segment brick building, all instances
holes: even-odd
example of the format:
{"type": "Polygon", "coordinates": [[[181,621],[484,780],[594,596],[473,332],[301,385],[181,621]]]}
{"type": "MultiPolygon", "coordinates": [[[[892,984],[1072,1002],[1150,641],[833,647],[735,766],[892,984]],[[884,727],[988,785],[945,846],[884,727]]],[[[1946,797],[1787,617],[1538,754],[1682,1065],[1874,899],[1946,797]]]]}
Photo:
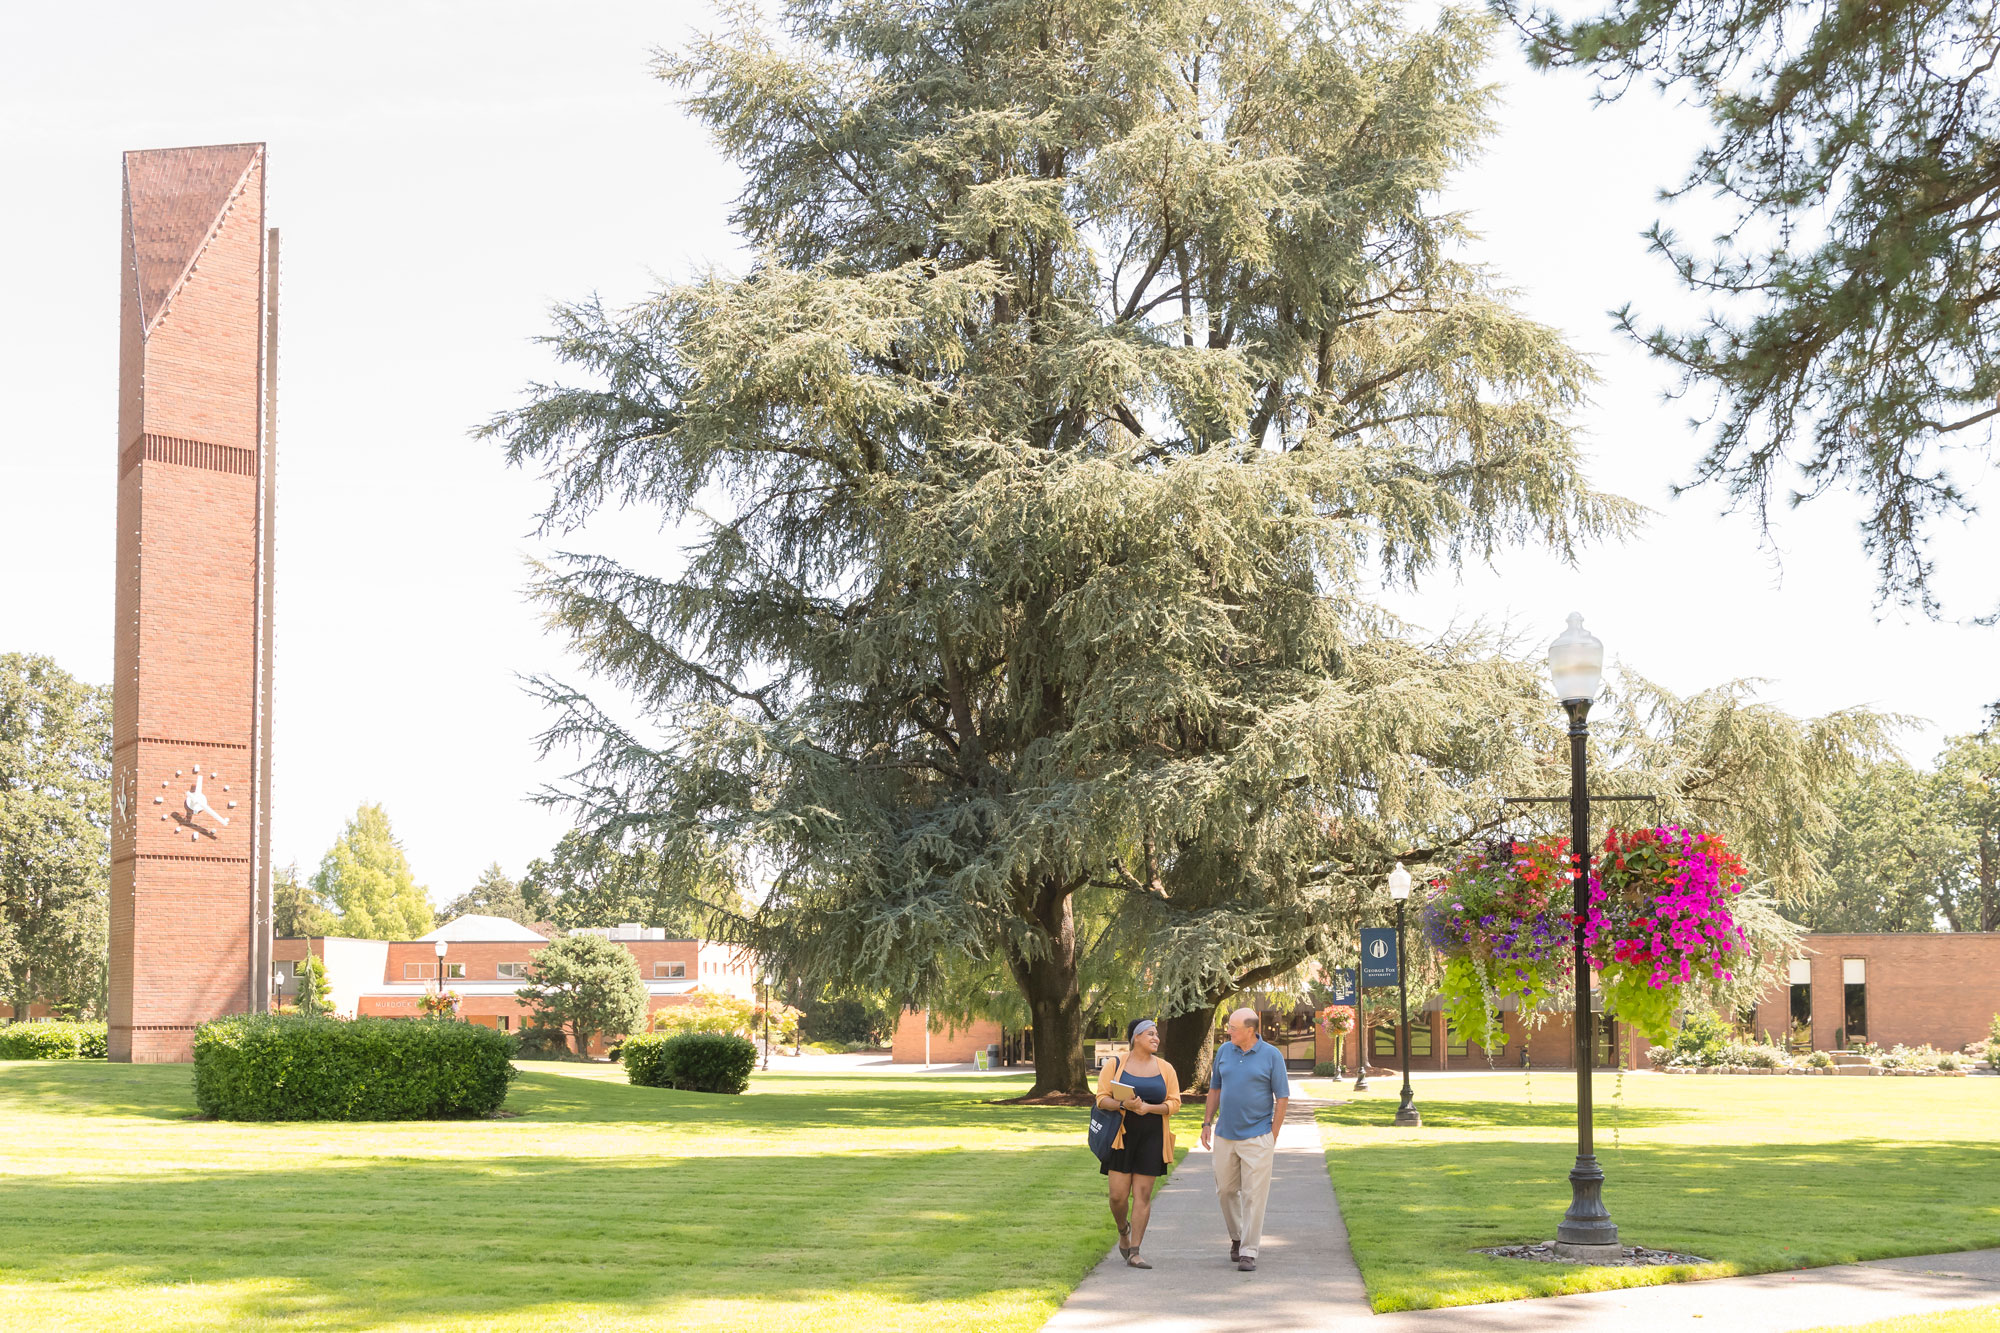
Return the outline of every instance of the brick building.
{"type": "MultiPolygon", "coordinates": [[[[461,916],[415,941],[383,941],[328,937],[278,939],[274,945],[276,991],[285,1003],[296,1002],[298,965],[310,952],[327,971],[334,1011],[343,1016],[413,1016],[421,1012],[422,996],[443,987],[460,996],[460,1018],[504,1030],[519,1030],[529,1011],[517,995],[535,954],[549,945],[550,935],[507,919],[476,914],[461,916]]],[[[756,1001],[757,968],[753,957],[731,946],[692,939],[669,939],[657,928],[626,925],[589,931],[623,944],[637,959],[653,1011],[691,1002],[696,991],[756,1001]]]]}
{"type": "MultiPolygon", "coordinates": [[[[1984,1037],[2000,1008],[2000,933],[1917,933],[1913,934],[1814,934],[1804,937],[1805,955],[1793,963],[1790,978],[1738,1019],[1754,1036],[1807,1049],[1833,1050],[1864,1039],[1880,1047],[1926,1044],[1953,1051],[1984,1037]]],[[[1353,1068],[1360,1049],[1371,1067],[1400,1067],[1407,1040],[1412,1070],[1486,1069],[1492,1066],[1479,1045],[1452,1042],[1435,998],[1411,1014],[1407,1030],[1396,1022],[1336,1038],[1316,1026],[1309,1011],[1264,1008],[1265,1033],[1296,1069],[1334,1060],[1353,1068]]],[[[927,1046],[932,1063],[967,1062],[990,1044],[1000,1045],[1007,1063],[1018,1062],[1033,1038],[987,1019],[959,1027],[939,1023],[932,1032],[922,1011],[904,1010],[895,1033],[891,1058],[898,1063],[923,1062],[927,1046]]],[[[1501,1067],[1573,1069],[1571,1015],[1551,1011],[1530,1031],[1510,1002],[1500,1015],[1509,1043],[1493,1062],[1501,1067]]],[[[1598,1067],[1646,1068],[1649,1043],[1624,1025],[1600,1019],[1593,1037],[1598,1067]]],[[[1394,1007],[1394,990],[1370,994],[1370,1007],[1394,1007]]],[[[1123,1044],[1085,1042],[1087,1056],[1094,1046],[1123,1044]]]]}
{"type": "Polygon", "coordinates": [[[270,696],[276,232],[265,230],[264,147],[241,144],[127,153],[124,160],[116,528],[108,1050],[113,1060],[186,1061],[196,1025],[224,1013],[261,1009],[268,1001],[270,696]]]}

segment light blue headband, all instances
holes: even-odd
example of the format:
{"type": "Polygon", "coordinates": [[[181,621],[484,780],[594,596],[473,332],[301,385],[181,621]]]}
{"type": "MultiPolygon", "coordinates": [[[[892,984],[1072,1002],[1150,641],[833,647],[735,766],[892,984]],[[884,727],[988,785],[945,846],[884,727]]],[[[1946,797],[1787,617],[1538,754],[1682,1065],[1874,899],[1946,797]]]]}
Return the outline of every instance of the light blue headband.
{"type": "Polygon", "coordinates": [[[1133,1030],[1132,1035],[1133,1039],[1149,1030],[1155,1029],[1158,1025],[1152,1020],[1146,1019],[1140,1021],[1133,1030]]]}

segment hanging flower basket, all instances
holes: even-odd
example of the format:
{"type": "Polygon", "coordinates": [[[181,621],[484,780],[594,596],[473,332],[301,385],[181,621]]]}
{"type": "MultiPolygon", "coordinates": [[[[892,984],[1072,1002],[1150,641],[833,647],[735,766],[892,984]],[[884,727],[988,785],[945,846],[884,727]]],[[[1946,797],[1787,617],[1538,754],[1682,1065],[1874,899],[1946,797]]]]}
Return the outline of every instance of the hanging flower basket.
{"type": "Polygon", "coordinates": [[[1337,1036],[1345,1034],[1353,1029],[1355,1021],[1355,1012],[1352,1006],[1336,1004],[1327,1006],[1320,1012],[1319,1017],[1322,1028],[1331,1035],[1337,1036]]]}
{"type": "MultiPolygon", "coordinates": [[[[1730,912],[1730,900],[1743,890],[1744,866],[1718,837],[1673,826],[1608,832],[1602,857],[1593,868],[1584,927],[1585,956],[1608,1011],[1657,1042],[1665,1039],[1686,999],[1685,988],[1730,980],[1749,940],[1730,912]]],[[[1511,997],[1525,1015],[1571,985],[1575,917],[1569,841],[1561,838],[1532,843],[1512,842],[1475,849],[1434,886],[1422,909],[1427,937],[1446,960],[1441,990],[1444,1008],[1457,1039],[1479,1043],[1490,1054],[1506,1044],[1499,1017],[1501,1004],[1511,997]]]]}

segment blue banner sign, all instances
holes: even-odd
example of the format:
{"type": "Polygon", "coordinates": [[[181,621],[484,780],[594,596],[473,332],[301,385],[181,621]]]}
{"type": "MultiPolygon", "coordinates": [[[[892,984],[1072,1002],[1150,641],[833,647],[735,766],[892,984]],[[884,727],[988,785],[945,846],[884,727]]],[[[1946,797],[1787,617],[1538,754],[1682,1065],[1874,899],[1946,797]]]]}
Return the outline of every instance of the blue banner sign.
{"type": "Polygon", "coordinates": [[[1357,1003],[1357,994],[1355,969],[1347,968],[1334,968],[1332,974],[1330,1004],[1352,1006],[1357,1003]]]}
{"type": "Polygon", "coordinates": [[[1392,986],[1397,984],[1399,976],[1396,931],[1392,928],[1364,928],[1361,932],[1361,970],[1360,983],[1362,987],[1392,986]]]}

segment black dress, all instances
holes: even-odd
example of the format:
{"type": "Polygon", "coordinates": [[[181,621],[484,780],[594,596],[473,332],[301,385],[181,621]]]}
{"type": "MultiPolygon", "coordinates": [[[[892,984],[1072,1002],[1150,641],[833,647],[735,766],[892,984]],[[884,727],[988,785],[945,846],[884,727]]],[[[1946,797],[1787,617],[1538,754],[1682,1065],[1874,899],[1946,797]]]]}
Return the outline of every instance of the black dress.
{"type": "MultiPolygon", "coordinates": [[[[1167,1170],[1164,1154],[1165,1116],[1127,1112],[1123,1116],[1123,1135],[1121,1145],[1112,1149],[1101,1165],[1100,1174],[1115,1172],[1157,1177],[1165,1174],[1167,1170]]],[[[1132,1087],[1141,1102],[1158,1105],[1164,1103],[1167,1095],[1164,1076],[1156,1074],[1147,1078],[1122,1072],[1118,1081],[1132,1087]]]]}

